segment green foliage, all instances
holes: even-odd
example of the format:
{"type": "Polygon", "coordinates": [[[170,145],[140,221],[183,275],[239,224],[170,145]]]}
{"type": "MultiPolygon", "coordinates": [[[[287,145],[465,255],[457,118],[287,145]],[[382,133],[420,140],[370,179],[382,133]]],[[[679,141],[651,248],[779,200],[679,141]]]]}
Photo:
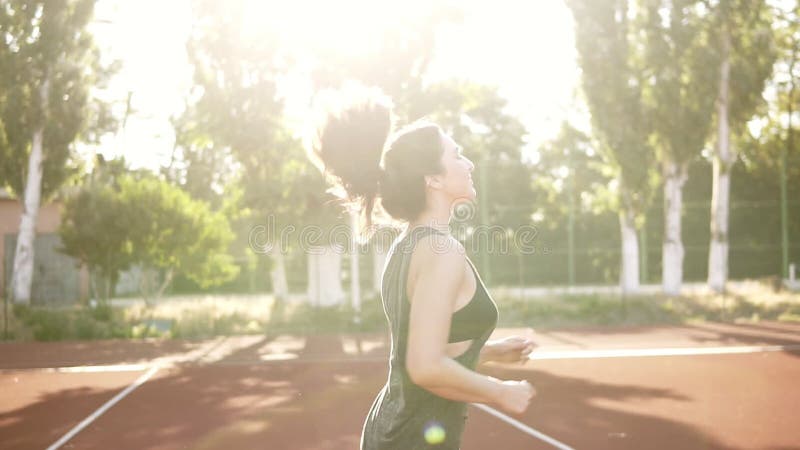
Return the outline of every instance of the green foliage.
{"type": "Polygon", "coordinates": [[[108,299],[120,271],[128,269],[133,261],[133,251],[126,206],[120,201],[118,190],[114,185],[101,182],[89,181],[79,190],[65,199],[59,230],[62,246],[62,252],[75,258],[87,267],[92,275],[97,275],[104,284],[98,293],[103,301],[108,299]]]}
{"type": "Polygon", "coordinates": [[[208,129],[204,129],[204,124],[196,123],[187,113],[172,121],[176,136],[175,151],[170,166],[161,169],[163,174],[169,179],[180,186],[195,199],[206,201],[216,210],[222,207],[224,203],[232,204],[232,200],[238,199],[236,195],[227,195],[231,185],[236,181],[237,171],[229,148],[217,148],[208,135],[208,129]]]}
{"type": "Polygon", "coordinates": [[[645,72],[642,37],[630,17],[633,6],[631,1],[609,0],[568,0],[567,4],[571,8],[575,21],[576,45],[582,70],[583,89],[591,114],[593,129],[593,138],[597,140],[596,147],[612,169],[619,184],[618,189],[619,209],[640,213],[649,203],[652,187],[654,153],[649,140],[651,130],[646,118],[642,92],[645,72]]]}
{"type": "Polygon", "coordinates": [[[53,309],[15,305],[14,314],[31,332],[32,337],[37,341],[82,340],[124,338],[131,337],[131,329],[129,324],[124,321],[119,313],[106,306],[97,308],[83,307],[64,309],[53,309]]]}
{"type": "MultiPolygon", "coordinates": [[[[241,334],[290,334],[301,335],[343,333],[384,333],[388,331],[386,319],[379,296],[367,298],[362,301],[361,322],[356,323],[354,310],[347,305],[319,309],[305,303],[287,304],[287,312],[282,320],[271,320],[266,312],[269,308],[268,303],[251,296],[239,301],[227,297],[205,297],[201,300],[189,298],[184,301],[174,298],[158,305],[153,318],[143,314],[140,308],[83,307],[54,309],[15,305],[12,314],[21,325],[15,329],[15,339],[58,340],[158,337],[188,339],[241,334]]],[[[628,297],[624,302],[620,296],[603,294],[585,295],[553,295],[546,298],[521,299],[514,291],[495,293],[493,297],[500,311],[499,327],[531,327],[543,329],[595,326],[609,327],[682,324],[696,321],[755,322],[762,320],[800,321],[800,295],[786,291],[774,292],[770,286],[754,285],[730,292],[727,296],[700,294],[676,297],[657,295],[628,297]]]]}
{"type": "Polygon", "coordinates": [[[233,250],[242,260],[248,256],[238,254],[248,248],[247,237],[256,220],[260,226],[270,220],[273,231],[311,219],[330,209],[322,207],[331,196],[324,197],[325,186],[322,176],[307,162],[301,142],[291,135],[284,123],[282,102],[276,97],[276,79],[285,72],[274,32],[267,27],[255,36],[243,36],[241,31],[248,12],[244,1],[230,2],[196,1],[193,9],[194,31],[187,45],[190,61],[194,67],[194,82],[198,93],[187,106],[186,112],[174,122],[177,138],[177,160],[165,173],[194,197],[208,201],[214,210],[224,209],[232,220],[238,239],[233,250]],[[226,20],[216,20],[225,15],[226,20]]]}
{"type": "Polygon", "coordinates": [[[66,179],[76,174],[76,166],[70,163],[71,145],[77,139],[91,140],[114,125],[107,105],[93,99],[90,93],[93,87],[103,86],[113,69],[101,67],[97,50],[86,27],[93,14],[94,0],[35,1],[9,0],[3,2],[0,8],[0,100],[0,185],[8,187],[19,196],[24,190],[32,137],[36,128],[44,125],[42,197],[46,199],[58,189],[66,179]],[[41,104],[38,93],[45,80],[49,82],[46,104],[41,104]]]}
{"type": "Polygon", "coordinates": [[[212,212],[207,203],[191,199],[187,193],[164,181],[153,178],[135,179],[131,177],[124,177],[119,180],[119,199],[126,208],[133,261],[153,268],[182,273],[203,287],[209,286],[223,282],[235,276],[236,271],[227,252],[227,245],[232,237],[227,219],[221,214],[212,212]]]}
{"type": "Polygon", "coordinates": [[[227,219],[221,212],[212,212],[207,203],[195,200],[182,190],[162,180],[143,174],[112,174],[101,169],[85,183],[83,187],[65,201],[60,233],[65,253],[76,258],[88,267],[91,272],[99,274],[113,285],[120,271],[134,264],[166,272],[165,283],[159,291],[144,293],[159,295],[174,273],[183,274],[204,288],[225,282],[236,276],[237,269],[226,249],[233,236],[227,219]]]}
{"type": "Polygon", "coordinates": [[[772,26],[774,16],[772,8],[766,0],[729,0],[715,2],[709,18],[712,22],[712,29],[716,31],[711,42],[718,54],[718,59],[728,58],[730,62],[730,94],[729,99],[730,125],[735,134],[743,134],[746,122],[751,119],[757,107],[763,103],[763,94],[766,83],[772,73],[776,55],[775,35],[772,26]],[[728,50],[724,43],[726,39],[730,39],[730,47],[728,50]]]}
{"type": "Polygon", "coordinates": [[[647,114],[653,133],[652,140],[661,161],[674,163],[683,166],[692,159],[698,157],[709,135],[719,83],[719,54],[713,48],[713,30],[703,7],[704,1],[694,0],[665,1],[661,0],[648,0],[643,2],[641,13],[637,18],[638,25],[645,33],[644,45],[645,83],[643,87],[643,97],[647,114]]]}
{"type": "Polygon", "coordinates": [[[559,222],[567,217],[570,201],[575,202],[577,211],[598,215],[610,209],[613,201],[607,187],[610,180],[608,173],[604,169],[604,163],[601,156],[594,148],[589,136],[565,122],[555,138],[543,144],[539,149],[539,160],[534,166],[533,182],[540,201],[536,202],[539,213],[548,219],[541,224],[545,227],[560,228],[559,222]]]}
{"type": "Polygon", "coordinates": [[[765,170],[777,173],[784,157],[788,180],[799,179],[800,175],[800,148],[798,144],[800,133],[800,121],[796,117],[800,103],[800,3],[795,2],[791,7],[789,2],[781,9],[776,8],[774,25],[775,43],[777,57],[774,74],[767,82],[772,95],[765,95],[768,103],[758,108],[755,120],[756,128],[753,133],[747,133],[740,142],[745,163],[750,170],[765,170]]]}

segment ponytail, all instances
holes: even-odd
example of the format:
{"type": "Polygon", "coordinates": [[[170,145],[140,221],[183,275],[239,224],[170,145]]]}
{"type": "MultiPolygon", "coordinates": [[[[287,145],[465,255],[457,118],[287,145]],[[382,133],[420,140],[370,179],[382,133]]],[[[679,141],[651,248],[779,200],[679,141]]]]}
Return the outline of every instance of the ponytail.
{"type": "Polygon", "coordinates": [[[373,209],[379,196],[380,186],[384,173],[381,163],[386,143],[392,128],[392,104],[390,99],[378,90],[350,84],[339,92],[327,91],[320,94],[316,101],[316,109],[319,117],[315,124],[310,143],[307,147],[309,158],[327,177],[333,186],[329,190],[349,206],[358,210],[361,215],[358,234],[362,241],[370,237],[373,220],[373,209]]]}

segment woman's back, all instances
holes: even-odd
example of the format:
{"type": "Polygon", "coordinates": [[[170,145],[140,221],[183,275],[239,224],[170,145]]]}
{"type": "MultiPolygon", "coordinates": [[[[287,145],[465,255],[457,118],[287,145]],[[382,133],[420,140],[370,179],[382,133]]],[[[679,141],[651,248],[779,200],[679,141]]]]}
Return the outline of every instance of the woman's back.
{"type": "MultiPolygon", "coordinates": [[[[466,403],[443,398],[413,383],[408,374],[405,364],[406,347],[408,338],[410,304],[405,290],[411,256],[417,243],[429,234],[442,232],[430,227],[417,227],[409,230],[395,241],[389,253],[382,280],[381,296],[385,314],[390,326],[392,342],[389,365],[389,374],[387,382],[376,398],[364,423],[361,444],[361,450],[414,449],[436,448],[441,449],[458,449],[466,418],[466,403]],[[435,432],[428,435],[430,442],[425,439],[426,430],[438,426],[444,431],[444,441],[435,432]]],[[[472,342],[468,349],[454,360],[473,371],[481,349],[493,330],[497,320],[497,309],[476,273],[477,286],[475,294],[468,307],[457,313],[462,315],[451,324],[451,337],[456,331],[463,335],[465,330],[472,332],[472,342]]]]}

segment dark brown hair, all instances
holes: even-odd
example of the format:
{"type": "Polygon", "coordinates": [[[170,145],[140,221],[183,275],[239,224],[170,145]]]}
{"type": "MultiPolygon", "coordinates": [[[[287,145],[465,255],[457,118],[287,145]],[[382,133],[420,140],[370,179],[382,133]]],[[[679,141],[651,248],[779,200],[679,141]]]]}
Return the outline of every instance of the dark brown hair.
{"type": "Polygon", "coordinates": [[[381,219],[383,211],[396,220],[411,221],[424,211],[426,204],[424,176],[442,173],[441,159],[443,152],[440,126],[427,121],[417,121],[391,133],[392,125],[391,103],[388,98],[374,90],[362,90],[349,93],[349,98],[334,105],[328,104],[323,107],[323,117],[318,121],[309,150],[309,157],[326,174],[333,187],[330,191],[360,210],[361,216],[359,235],[362,240],[369,238],[373,231],[374,211],[381,219]]]}

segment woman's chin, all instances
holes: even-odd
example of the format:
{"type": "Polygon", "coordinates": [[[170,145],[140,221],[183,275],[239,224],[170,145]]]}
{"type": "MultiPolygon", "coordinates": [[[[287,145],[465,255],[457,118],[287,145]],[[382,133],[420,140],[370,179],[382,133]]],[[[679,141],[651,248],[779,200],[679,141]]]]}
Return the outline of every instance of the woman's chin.
{"type": "Polygon", "coordinates": [[[469,202],[474,202],[477,197],[477,192],[474,187],[470,187],[464,192],[461,195],[454,198],[453,201],[454,204],[469,202]]]}

